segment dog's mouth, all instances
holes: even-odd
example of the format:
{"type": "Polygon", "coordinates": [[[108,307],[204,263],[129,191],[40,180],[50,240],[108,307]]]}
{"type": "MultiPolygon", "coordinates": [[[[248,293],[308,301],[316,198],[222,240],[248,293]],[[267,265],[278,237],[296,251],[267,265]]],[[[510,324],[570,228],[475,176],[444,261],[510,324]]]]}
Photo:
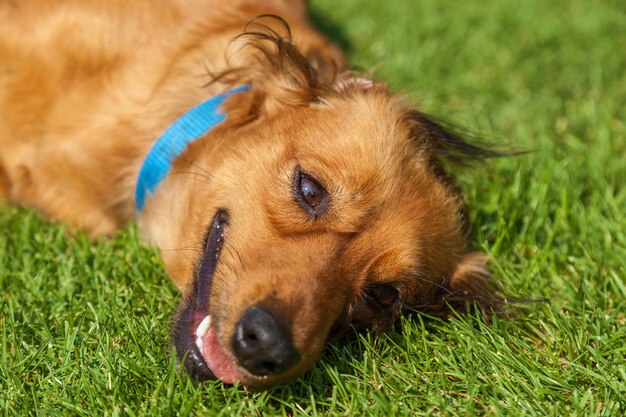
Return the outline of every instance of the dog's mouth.
{"type": "Polygon", "coordinates": [[[210,301],[211,289],[215,271],[217,267],[228,229],[228,213],[224,210],[220,210],[216,215],[206,238],[203,255],[196,270],[194,286],[191,292],[181,304],[174,322],[173,335],[173,343],[176,348],[177,356],[191,377],[200,380],[213,379],[217,378],[226,383],[233,383],[243,379],[237,368],[237,363],[221,344],[219,340],[215,321],[212,317],[210,311],[210,301]]]}

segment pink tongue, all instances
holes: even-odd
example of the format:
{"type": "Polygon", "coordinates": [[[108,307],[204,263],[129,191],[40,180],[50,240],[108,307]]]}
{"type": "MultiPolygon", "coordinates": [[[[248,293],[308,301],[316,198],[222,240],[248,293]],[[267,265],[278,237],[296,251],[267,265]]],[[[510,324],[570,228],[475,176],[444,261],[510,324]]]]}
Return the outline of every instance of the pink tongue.
{"type": "Polygon", "coordinates": [[[216,332],[213,326],[211,326],[203,337],[203,350],[202,354],[209,367],[215,375],[218,378],[225,383],[230,384],[241,380],[241,375],[238,371],[235,362],[228,356],[218,340],[216,332]]]}

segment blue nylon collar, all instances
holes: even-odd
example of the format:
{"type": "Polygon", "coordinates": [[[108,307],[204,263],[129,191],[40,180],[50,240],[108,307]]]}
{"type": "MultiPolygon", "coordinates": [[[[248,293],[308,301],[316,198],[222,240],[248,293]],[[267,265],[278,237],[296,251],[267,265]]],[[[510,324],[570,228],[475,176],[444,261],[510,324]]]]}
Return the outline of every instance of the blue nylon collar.
{"type": "Polygon", "coordinates": [[[167,128],[154,144],[146,156],[140,170],[135,191],[135,204],[138,211],[143,209],[148,196],[154,193],[161,181],[166,177],[170,170],[174,159],[181,155],[188,145],[205,134],[211,129],[226,119],[226,115],[219,111],[222,103],[232,94],[248,90],[249,86],[245,85],[230,90],[220,95],[215,96],[197,105],[182,115],[167,128]]]}

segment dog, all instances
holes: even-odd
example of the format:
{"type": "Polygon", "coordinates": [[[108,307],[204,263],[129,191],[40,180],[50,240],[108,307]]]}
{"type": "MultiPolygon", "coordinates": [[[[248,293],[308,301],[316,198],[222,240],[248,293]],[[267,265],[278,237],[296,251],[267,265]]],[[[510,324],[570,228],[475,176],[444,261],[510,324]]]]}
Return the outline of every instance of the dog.
{"type": "Polygon", "coordinates": [[[492,152],[466,142],[373,79],[349,71],[344,54],[309,23],[305,1],[271,0],[133,0],[7,0],[0,2],[0,199],[38,210],[95,238],[110,235],[136,218],[144,240],[159,247],[166,271],[184,296],[174,318],[172,342],[183,367],[197,380],[213,378],[259,388],[293,379],[315,364],[327,339],[353,328],[383,332],[404,312],[416,310],[443,317],[472,305],[486,312],[498,310],[504,301],[494,287],[484,254],[470,250],[462,194],[444,168],[444,160],[471,160],[492,156],[492,152]]]}

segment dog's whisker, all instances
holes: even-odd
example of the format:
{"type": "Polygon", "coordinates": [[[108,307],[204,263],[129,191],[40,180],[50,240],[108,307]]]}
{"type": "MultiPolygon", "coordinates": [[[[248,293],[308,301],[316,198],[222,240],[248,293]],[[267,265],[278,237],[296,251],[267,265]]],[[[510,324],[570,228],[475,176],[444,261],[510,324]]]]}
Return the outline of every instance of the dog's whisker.
{"type": "Polygon", "coordinates": [[[178,273],[186,274],[190,272],[195,272],[195,268],[193,267],[186,267],[184,268],[180,268],[169,270],[174,274],[180,274],[178,273]]]}
{"type": "Polygon", "coordinates": [[[243,269],[244,269],[244,264],[243,259],[240,254],[239,252],[234,246],[227,243],[226,246],[225,246],[231,256],[232,256],[233,252],[235,254],[239,262],[240,268],[243,269]]]}
{"type": "Polygon", "coordinates": [[[181,175],[194,175],[196,176],[208,180],[205,182],[209,185],[211,180],[213,180],[214,176],[210,176],[203,173],[196,172],[192,171],[175,171],[177,172],[170,173],[166,176],[169,177],[173,177],[181,175]]]}
{"type": "Polygon", "coordinates": [[[454,292],[449,289],[445,284],[445,277],[443,277],[442,283],[439,283],[433,280],[425,278],[423,275],[417,275],[416,277],[419,281],[428,283],[440,289],[441,289],[449,294],[454,294],[454,292]]]}
{"type": "Polygon", "coordinates": [[[371,192],[375,192],[378,188],[384,186],[385,184],[381,173],[377,171],[372,175],[366,179],[358,190],[359,193],[371,192]]]}
{"type": "Polygon", "coordinates": [[[202,248],[188,246],[188,247],[167,248],[161,249],[161,251],[166,252],[181,252],[185,251],[202,252],[202,248]]]}
{"type": "MultiPolygon", "coordinates": [[[[230,264],[230,259],[235,259],[232,255],[233,253],[237,254],[237,252],[232,246],[227,243],[224,246],[225,251],[226,251],[231,255],[230,258],[227,258],[223,260],[223,261],[225,265],[233,274],[237,274],[237,269],[230,264]]],[[[243,262],[242,262],[240,257],[238,255],[237,259],[238,258],[240,262],[241,269],[243,269],[243,262]]]]}
{"type": "Polygon", "coordinates": [[[188,171],[181,171],[183,170],[175,171],[169,170],[166,176],[181,175],[188,174],[206,178],[208,180],[212,180],[214,177],[213,173],[194,162],[184,157],[168,151],[162,150],[161,152],[166,154],[168,157],[175,158],[186,163],[191,168],[195,168],[200,172],[188,171]]]}
{"type": "Polygon", "coordinates": [[[192,167],[197,169],[208,176],[213,176],[212,172],[192,161],[188,159],[183,157],[178,158],[192,167]]]}

